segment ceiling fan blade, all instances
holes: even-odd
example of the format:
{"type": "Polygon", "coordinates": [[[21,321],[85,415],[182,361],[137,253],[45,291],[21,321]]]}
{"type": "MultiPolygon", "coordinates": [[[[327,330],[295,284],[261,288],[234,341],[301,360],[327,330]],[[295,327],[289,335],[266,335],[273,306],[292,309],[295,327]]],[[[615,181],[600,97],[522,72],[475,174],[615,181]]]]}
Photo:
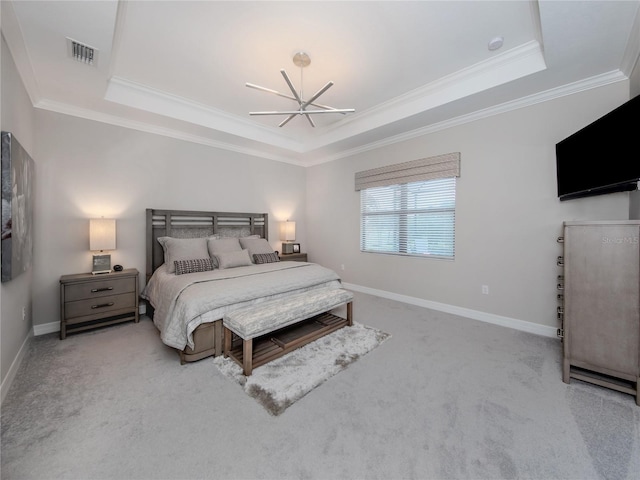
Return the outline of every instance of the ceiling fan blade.
{"type": "Polygon", "coordinates": [[[313,102],[327,90],[332,86],[333,86],[333,82],[329,81],[326,85],[319,90],[308,100],[301,104],[301,109],[305,108],[313,102]]]}
{"type": "Polygon", "coordinates": [[[259,111],[249,112],[249,115],[307,115],[320,114],[343,113],[353,113],[356,109],[350,108],[348,109],[342,109],[320,110],[305,110],[279,111],[259,111]]]}
{"type": "Polygon", "coordinates": [[[292,114],[284,120],[278,125],[278,127],[282,127],[292,119],[296,116],[296,114],[292,114]]]}
{"type": "Polygon", "coordinates": [[[303,102],[294,87],[285,70],[281,69],[280,71],[290,89],[298,103],[302,106],[303,102]]]}
{"type": "Polygon", "coordinates": [[[256,89],[262,91],[269,93],[292,100],[296,100],[296,98],[290,95],[284,94],[274,90],[264,87],[263,87],[253,84],[247,82],[245,85],[250,88],[256,89]]]}
{"type": "Polygon", "coordinates": [[[306,114],[305,115],[305,116],[309,122],[312,127],[315,127],[315,124],[310,115],[306,114]]]}
{"type": "MultiPolygon", "coordinates": [[[[291,100],[297,101],[301,104],[303,103],[295,97],[287,94],[284,94],[275,90],[260,86],[252,83],[246,82],[247,87],[273,94],[291,100]]],[[[336,110],[336,108],[325,105],[312,102],[308,105],[319,108],[327,110],[336,110]]],[[[334,113],[339,113],[343,115],[350,112],[335,111],[334,113]]]]}

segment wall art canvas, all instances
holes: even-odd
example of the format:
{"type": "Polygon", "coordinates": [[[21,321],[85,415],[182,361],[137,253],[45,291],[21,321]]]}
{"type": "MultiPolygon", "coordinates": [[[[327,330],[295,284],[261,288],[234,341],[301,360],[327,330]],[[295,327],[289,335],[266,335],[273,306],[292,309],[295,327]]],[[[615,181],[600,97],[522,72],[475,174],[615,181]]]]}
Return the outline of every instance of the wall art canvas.
{"type": "Polygon", "coordinates": [[[35,165],[33,160],[10,132],[1,132],[1,183],[2,187],[1,196],[2,203],[1,222],[1,282],[10,281],[31,268],[33,256],[33,196],[35,165]]]}

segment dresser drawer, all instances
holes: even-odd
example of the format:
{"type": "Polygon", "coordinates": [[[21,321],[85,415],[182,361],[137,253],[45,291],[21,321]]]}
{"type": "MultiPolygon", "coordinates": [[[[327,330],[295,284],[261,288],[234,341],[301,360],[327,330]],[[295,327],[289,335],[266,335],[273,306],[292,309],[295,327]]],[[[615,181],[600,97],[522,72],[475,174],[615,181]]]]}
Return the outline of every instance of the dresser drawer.
{"type": "Polygon", "coordinates": [[[134,310],[136,307],[136,297],[135,292],[117,295],[107,296],[98,298],[81,300],[72,302],[66,302],[65,307],[65,314],[67,323],[83,322],[92,319],[87,317],[101,318],[110,315],[115,315],[122,310],[134,310]]]}
{"type": "Polygon", "coordinates": [[[71,284],[65,286],[64,295],[66,302],[117,295],[124,293],[135,292],[136,288],[136,278],[132,277],[130,278],[120,278],[106,279],[99,281],[71,284]]]}

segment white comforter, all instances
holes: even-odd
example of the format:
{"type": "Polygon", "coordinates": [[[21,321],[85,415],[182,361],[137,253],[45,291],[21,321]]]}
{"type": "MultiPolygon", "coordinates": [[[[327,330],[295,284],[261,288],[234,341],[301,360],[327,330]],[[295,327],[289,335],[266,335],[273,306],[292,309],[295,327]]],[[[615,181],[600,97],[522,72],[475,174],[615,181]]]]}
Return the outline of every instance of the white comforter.
{"type": "Polygon", "coordinates": [[[226,312],[275,298],[323,287],[339,288],[341,284],[338,275],[331,270],[313,263],[297,262],[277,262],[271,263],[180,275],[168,273],[165,264],[158,268],[143,291],[141,296],[150,302],[155,309],[153,321],[161,333],[161,339],[167,345],[182,350],[187,345],[193,348],[193,332],[200,324],[214,321],[223,317],[226,312]]]}

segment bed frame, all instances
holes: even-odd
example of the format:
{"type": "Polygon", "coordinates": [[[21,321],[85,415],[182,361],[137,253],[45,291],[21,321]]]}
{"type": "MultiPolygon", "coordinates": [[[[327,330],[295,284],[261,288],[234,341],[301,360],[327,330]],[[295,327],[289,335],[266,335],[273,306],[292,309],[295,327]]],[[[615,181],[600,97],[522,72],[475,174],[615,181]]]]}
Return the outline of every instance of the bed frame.
{"type": "MultiPolygon", "coordinates": [[[[164,252],[157,239],[163,236],[167,236],[179,238],[199,238],[218,234],[224,237],[238,237],[252,235],[258,235],[268,240],[268,213],[240,213],[178,210],[146,209],[146,283],[150,279],[152,274],[164,261],[164,252]]],[[[202,324],[193,332],[194,348],[187,346],[180,353],[181,364],[196,361],[211,356],[216,356],[222,354],[223,348],[223,338],[222,319],[213,322],[202,324]]],[[[147,301],[147,315],[153,318],[153,309],[147,301]]]]}

